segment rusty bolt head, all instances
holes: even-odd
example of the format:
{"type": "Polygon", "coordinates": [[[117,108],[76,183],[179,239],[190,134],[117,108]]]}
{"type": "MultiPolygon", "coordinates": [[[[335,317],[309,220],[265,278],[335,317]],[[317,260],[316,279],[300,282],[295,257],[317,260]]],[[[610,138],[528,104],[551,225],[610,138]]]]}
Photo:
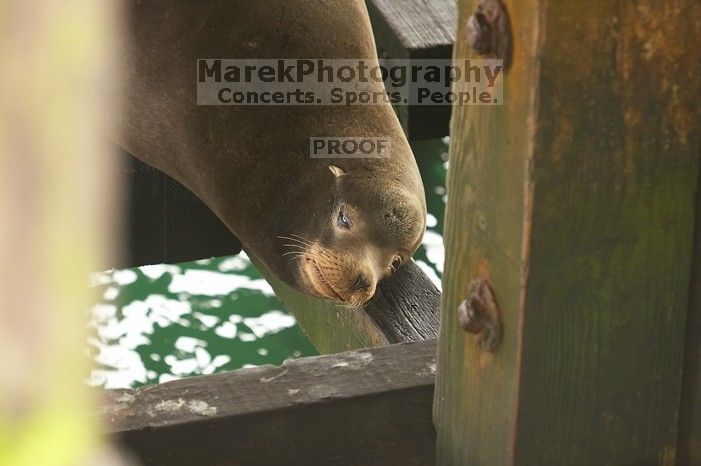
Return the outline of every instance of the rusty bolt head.
{"type": "Polygon", "coordinates": [[[491,49],[492,39],[491,35],[492,31],[490,26],[485,16],[482,12],[478,11],[477,13],[469,17],[466,32],[468,45],[476,52],[482,55],[490,54],[491,49]]]}
{"type": "Polygon", "coordinates": [[[484,327],[484,311],[479,304],[479,300],[475,297],[470,297],[469,299],[463,300],[458,309],[458,320],[462,328],[469,333],[477,335],[477,334],[481,333],[484,327]]]}
{"type": "Polygon", "coordinates": [[[505,68],[508,68],[510,58],[511,34],[508,14],[501,0],[481,0],[474,14],[468,18],[465,32],[468,45],[478,54],[485,57],[503,59],[505,68]]]}
{"type": "Polygon", "coordinates": [[[490,285],[485,279],[477,278],[470,283],[467,298],[459,304],[457,315],[460,326],[467,332],[477,336],[480,345],[483,350],[491,352],[495,351],[501,340],[502,330],[501,326],[500,313],[497,302],[490,285]]]}

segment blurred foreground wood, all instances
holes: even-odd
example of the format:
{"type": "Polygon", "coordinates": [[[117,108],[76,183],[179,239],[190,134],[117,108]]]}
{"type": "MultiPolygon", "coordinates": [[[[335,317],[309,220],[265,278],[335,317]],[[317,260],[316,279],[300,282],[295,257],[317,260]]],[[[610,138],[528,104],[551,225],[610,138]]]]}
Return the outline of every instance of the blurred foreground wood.
{"type": "Polygon", "coordinates": [[[92,414],[94,400],[83,381],[89,371],[89,360],[84,357],[86,312],[90,299],[87,283],[88,274],[108,255],[116,255],[117,200],[112,177],[100,167],[109,149],[102,138],[101,115],[112,110],[105,97],[112,43],[120,20],[113,2],[86,0],[47,2],[32,0],[0,1],[0,70],[0,259],[0,413],[0,464],[14,466],[100,464],[117,464],[100,452],[96,422],[92,414]]]}

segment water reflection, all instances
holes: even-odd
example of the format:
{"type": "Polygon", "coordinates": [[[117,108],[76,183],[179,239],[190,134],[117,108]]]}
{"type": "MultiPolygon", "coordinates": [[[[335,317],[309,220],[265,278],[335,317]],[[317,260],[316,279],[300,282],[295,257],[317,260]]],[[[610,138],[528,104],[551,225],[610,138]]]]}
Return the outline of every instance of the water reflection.
{"type": "Polygon", "coordinates": [[[247,256],[243,253],[238,256],[200,261],[178,265],[159,265],[93,274],[92,284],[100,289],[102,300],[92,307],[90,326],[93,334],[88,341],[90,354],[97,366],[92,370],[88,382],[92,385],[115,389],[171,380],[182,377],[271,363],[278,364],[286,359],[315,354],[315,350],[297,326],[293,317],[283,311],[267,282],[260,277],[247,256]]]}
{"type": "Polygon", "coordinates": [[[449,137],[437,140],[417,141],[412,143],[412,148],[415,153],[424,184],[427,203],[427,226],[422,245],[414,256],[414,260],[417,264],[431,280],[437,288],[441,290],[441,278],[443,273],[444,255],[443,235],[444,213],[444,208],[447,201],[447,195],[445,185],[445,176],[448,164],[448,151],[449,137]]]}

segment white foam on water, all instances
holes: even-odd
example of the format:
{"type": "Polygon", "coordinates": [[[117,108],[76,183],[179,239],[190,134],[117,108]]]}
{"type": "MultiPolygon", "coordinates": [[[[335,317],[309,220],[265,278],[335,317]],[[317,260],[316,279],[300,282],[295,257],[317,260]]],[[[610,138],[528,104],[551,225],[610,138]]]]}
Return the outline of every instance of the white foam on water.
{"type": "Polygon", "coordinates": [[[170,373],[178,377],[202,374],[212,374],[220,367],[230,362],[231,358],[227,355],[218,355],[214,357],[202,346],[198,346],[194,348],[193,357],[189,357],[180,359],[174,355],[168,355],[163,359],[170,367],[170,373]]]}
{"type": "Polygon", "coordinates": [[[443,237],[439,234],[431,230],[426,230],[423,241],[423,245],[426,251],[426,256],[429,262],[433,263],[438,273],[442,274],[444,269],[445,251],[443,237]]]}
{"type": "Polygon", "coordinates": [[[97,348],[98,352],[94,359],[99,364],[113,369],[94,368],[88,381],[89,385],[104,385],[106,389],[121,388],[130,388],[135,383],[147,383],[147,372],[139,354],[134,350],[139,346],[151,344],[148,335],[153,334],[155,323],[164,328],[181,320],[182,316],[189,313],[191,309],[190,303],[169,299],[162,295],[151,295],[144,300],[134,301],[122,307],[122,318],[117,318],[117,306],[110,304],[97,304],[92,307],[92,325],[96,330],[99,339],[91,338],[88,342],[97,348]]]}
{"type": "Polygon", "coordinates": [[[239,255],[233,256],[226,259],[221,262],[218,267],[220,271],[225,272],[238,271],[242,271],[251,266],[251,262],[247,255],[243,251],[239,255]]]}
{"type": "Polygon", "coordinates": [[[208,351],[201,347],[196,347],[194,353],[195,351],[195,358],[197,361],[198,367],[202,368],[206,368],[211,362],[212,358],[208,351]]]}
{"type": "Polygon", "coordinates": [[[242,333],[238,335],[239,339],[243,342],[249,342],[254,341],[257,339],[256,335],[248,333],[242,333]]]}
{"type": "Polygon", "coordinates": [[[107,288],[106,288],[102,296],[103,300],[106,300],[111,301],[115,299],[116,299],[119,294],[119,290],[117,287],[111,286],[107,288]]]}
{"type": "Polygon", "coordinates": [[[156,280],[162,276],[166,273],[169,273],[173,275],[179,275],[182,271],[181,267],[176,265],[162,264],[156,264],[150,265],[142,266],[138,268],[143,274],[152,280],[156,280]]]}
{"type": "Polygon", "coordinates": [[[236,290],[241,289],[248,289],[258,291],[267,296],[274,296],[274,292],[268,283],[263,279],[252,279],[246,276],[222,273],[206,270],[187,270],[182,274],[174,275],[168,289],[169,293],[188,293],[191,295],[221,296],[230,294],[236,290]]]}
{"type": "Polygon", "coordinates": [[[89,279],[90,286],[94,287],[102,285],[109,284],[112,282],[112,270],[108,271],[100,272],[90,274],[89,279]]]}
{"type": "Polygon", "coordinates": [[[170,373],[180,376],[184,376],[189,375],[195,372],[198,368],[197,360],[194,358],[179,359],[173,355],[168,355],[163,359],[170,367],[170,373]]]}
{"type": "Polygon", "coordinates": [[[219,317],[205,314],[198,312],[193,312],[193,317],[197,318],[203,325],[205,327],[208,329],[215,327],[219,323],[220,319],[219,317]]]}
{"type": "Polygon", "coordinates": [[[231,361],[231,357],[227,355],[216,355],[212,360],[206,367],[202,369],[202,374],[211,374],[215,372],[219,368],[227,364],[231,361]]]}
{"type": "Polygon", "coordinates": [[[123,270],[118,270],[113,272],[112,277],[112,281],[116,284],[122,286],[128,285],[137,281],[138,275],[133,270],[129,269],[125,269],[123,270]]]}
{"type": "Polygon", "coordinates": [[[107,389],[130,388],[134,382],[145,383],[147,380],[147,371],[138,353],[130,350],[126,350],[121,344],[113,345],[106,345],[94,339],[90,339],[89,344],[90,342],[100,350],[94,358],[95,362],[101,365],[112,367],[110,369],[96,368],[92,370],[88,384],[93,385],[102,385],[107,389]]]}
{"type": "Polygon", "coordinates": [[[128,350],[134,350],[139,346],[151,344],[151,340],[145,335],[132,333],[128,333],[120,338],[119,342],[122,347],[128,350]]]}
{"type": "Polygon", "coordinates": [[[243,320],[244,324],[250,328],[257,338],[260,338],[268,334],[276,333],[286,328],[293,327],[296,323],[295,318],[279,310],[272,310],[258,317],[244,318],[243,320]]]}
{"type": "Polygon", "coordinates": [[[179,336],[174,344],[174,347],[179,350],[188,353],[193,353],[197,347],[204,347],[208,344],[203,340],[186,336],[179,336]]]}
{"type": "Polygon", "coordinates": [[[163,383],[175,380],[178,380],[182,378],[171,374],[164,374],[166,373],[159,375],[159,379],[158,381],[159,383],[163,383]]]}
{"type": "Polygon", "coordinates": [[[104,323],[115,317],[117,312],[117,306],[110,304],[101,304],[99,303],[92,306],[91,310],[92,318],[94,323],[104,323]]]}
{"type": "Polygon", "coordinates": [[[232,339],[236,337],[237,331],[237,326],[230,322],[225,322],[221,324],[221,325],[214,329],[215,334],[223,338],[232,339]]]}

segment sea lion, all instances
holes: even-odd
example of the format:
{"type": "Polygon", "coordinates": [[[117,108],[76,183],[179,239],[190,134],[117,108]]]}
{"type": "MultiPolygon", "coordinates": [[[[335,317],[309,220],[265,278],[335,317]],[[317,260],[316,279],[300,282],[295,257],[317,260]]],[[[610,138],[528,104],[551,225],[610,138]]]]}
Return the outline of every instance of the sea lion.
{"type": "Polygon", "coordinates": [[[305,293],[358,306],[373,297],[377,283],[410,258],[420,244],[425,227],[426,209],[424,193],[416,162],[391,105],[347,106],[197,106],[196,93],[196,61],[207,58],[240,59],[292,58],[329,59],[368,58],[377,61],[373,35],[363,0],[238,0],[153,0],[133,2],[128,8],[128,33],[118,48],[121,65],[120,88],[117,93],[122,110],[116,123],[116,141],[133,155],[173,177],[201,198],[241,241],[246,249],[283,281],[305,293]],[[391,144],[391,158],[325,160],[310,158],[311,137],[389,137],[391,144]]]}

